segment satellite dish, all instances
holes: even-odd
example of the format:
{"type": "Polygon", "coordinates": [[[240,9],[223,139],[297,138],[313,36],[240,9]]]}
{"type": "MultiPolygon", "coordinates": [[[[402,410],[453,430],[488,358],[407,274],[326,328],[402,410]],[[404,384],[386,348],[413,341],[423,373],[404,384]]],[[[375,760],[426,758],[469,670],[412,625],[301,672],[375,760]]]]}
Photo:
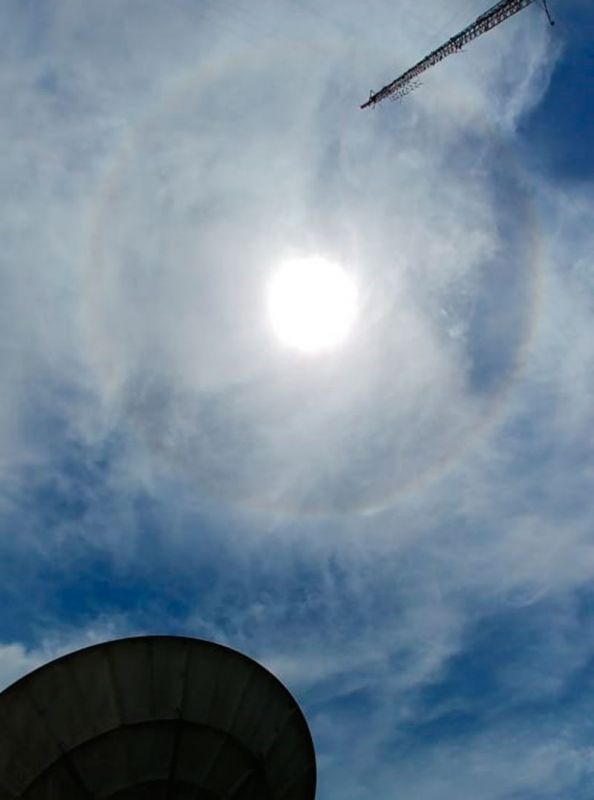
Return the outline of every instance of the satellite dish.
{"type": "Polygon", "coordinates": [[[122,639],[86,648],[54,660],[13,684],[0,695],[0,800],[243,800],[314,800],[316,779],[315,753],[307,723],[294,698],[277,678],[253,660],[225,646],[191,638],[152,636],[122,639]]]}

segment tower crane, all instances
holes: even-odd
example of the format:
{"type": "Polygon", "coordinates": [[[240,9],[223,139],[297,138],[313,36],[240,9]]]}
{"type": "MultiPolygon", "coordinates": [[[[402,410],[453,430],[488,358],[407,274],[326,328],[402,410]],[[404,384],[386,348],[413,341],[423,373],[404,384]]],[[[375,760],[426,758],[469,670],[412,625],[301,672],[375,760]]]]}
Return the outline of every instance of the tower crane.
{"type": "MultiPolygon", "coordinates": [[[[537,0],[500,0],[465,28],[386,86],[374,93],[370,93],[370,98],[360,107],[363,109],[374,106],[383,100],[389,97],[395,100],[401,99],[415,89],[419,84],[418,77],[425,71],[429,69],[450,55],[458,52],[471,41],[499,25],[537,0]]],[[[550,24],[555,25],[545,0],[540,0],[550,24]]]]}

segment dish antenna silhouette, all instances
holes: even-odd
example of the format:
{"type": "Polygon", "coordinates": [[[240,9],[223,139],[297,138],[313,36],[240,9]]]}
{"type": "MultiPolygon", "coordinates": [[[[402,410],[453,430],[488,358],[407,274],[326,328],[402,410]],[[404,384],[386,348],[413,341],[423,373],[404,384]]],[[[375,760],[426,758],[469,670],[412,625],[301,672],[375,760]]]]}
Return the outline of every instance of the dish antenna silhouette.
{"type": "Polygon", "coordinates": [[[0,800],[256,800],[314,800],[316,776],[315,752],[307,723],[295,700],[278,679],[252,659],[221,645],[191,638],[151,636],[118,640],[80,650],[51,662],[21,679],[0,694],[0,800]]]}

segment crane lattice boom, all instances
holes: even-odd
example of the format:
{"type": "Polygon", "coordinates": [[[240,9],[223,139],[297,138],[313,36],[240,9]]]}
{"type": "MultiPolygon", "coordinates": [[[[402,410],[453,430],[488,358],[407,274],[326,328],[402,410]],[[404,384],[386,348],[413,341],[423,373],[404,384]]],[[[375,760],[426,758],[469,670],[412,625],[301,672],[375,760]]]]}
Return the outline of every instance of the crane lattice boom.
{"type": "Polygon", "coordinates": [[[501,0],[480,16],[472,23],[427,56],[392,82],[377,92],[371,94],[369,99],[360,107],[363,109],[375,105],[386,98],[400,99],[418,86],[418,78],[420,74],[432,67],[450,55],[459,51],[472,40],[487,32],[531,4],[535,0],[501,0]]]}

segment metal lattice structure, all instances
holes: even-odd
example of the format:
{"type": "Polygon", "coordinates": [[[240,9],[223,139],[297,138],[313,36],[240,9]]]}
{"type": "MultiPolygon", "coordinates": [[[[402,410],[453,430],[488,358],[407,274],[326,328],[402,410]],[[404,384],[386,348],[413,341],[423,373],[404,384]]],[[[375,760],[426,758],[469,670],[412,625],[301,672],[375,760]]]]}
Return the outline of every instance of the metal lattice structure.
{"type": "MultiPolygon", "coordinates": [[[[369,99],[360,107],[363,109],[374,106],[386,98],[397,100],[401,99],[415,89],[419,84],[418,79],[421,74],[449,56],[460,51],[468,43],[494,28],[510,17],[532,4],[536,0],[502,0],[481,15],[472,23],[424,58],[392,82],[375,93],[371,93],[369,99]]],[[[546,0],[542,1],[550,23],[554,24],[547,7],[546,0]]]]}

